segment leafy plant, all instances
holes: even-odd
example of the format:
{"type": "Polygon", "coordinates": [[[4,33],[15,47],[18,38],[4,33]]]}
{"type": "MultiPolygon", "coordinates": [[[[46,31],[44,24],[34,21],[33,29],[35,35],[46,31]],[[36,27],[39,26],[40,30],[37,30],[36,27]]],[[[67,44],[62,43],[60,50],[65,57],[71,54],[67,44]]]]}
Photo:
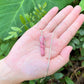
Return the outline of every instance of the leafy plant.
{"type": "Polygon", "coordinates": [[[4,38],[4,40],[8,40],[12,38],[12,37],[17,38],[18,38],[18,33],[21,33],[22,31],[20,28],[16,27],[11,27],[12,31],[8,33],[10,35],[8,37],[4,38]]]}
{"type": "Polygon", "coordinates": [[[66,84],[74,84],[74,83],[70,78],[66,76],[65,78],[66,84]]]}
{"type": "Polygon", "coordinates": [[[0,46],[0,59],[1,59],[8,55],[9,52],[12,47],[16,41],[16,39],[12,39],[14,40],[6,41],[2,41],[1,39],[0,46]]]}
{"type": "Polygon", "coordinates": [[[34,11],[32,13],[28,14],[29,13],[25,14],[24,13],[24,18],[21,14],[20,17],[21,23],[23,24],[20,28],[18,27],[11,27],[11,30],[13,30],[8,33],[10,35],[8,37],[4,38],[4,40],[8,40],[12,38],[18,38],[19,37],[19,33],[23,33],[25,32],[21,29],[24,28],[26,32],[26,30],[27,30],[37,23],[47,12],[44,10],[47,5],[46,1],[42,6],[39,4],[38,3],[37,7],[34,7],[34,11]],[[27,26],[27,24],[28,24],[28,25],[27,26]]]}
{"type": "MultiPolygon", "coordinates": [[[[58,0],[60,1],[56,0],[20,0],[16,1],[18,0],[14,0],[8,1],[10,0],[3,0],[5,1],[1,0],[0,1],[0,10],[1,8],[0,13],[0,39],[4,40],[2,39],[5,38],[8,34],[9,31],[11,31],[11,27],[15,27],[16,26],[20,27],[21,25],[21,23],[19,17],[20,15],[25,16],[23,15],[28,13],[29,14],[33,11],[35,6],[37,6],[37,4],[41,4],[43,7],[44,2],[47,2],[48,4],[46,8],[46,11],[48,11],[54,6],[60,7],[58,8],[61,9],[67,5],[73,2],[73,0],[67,0],[69,1],[63,0],[58,0]],[[2,30],[3,28],[3,32],[2,30]]],[[[39,15],[40,14],[36,15],[39,16],[39,15]]]]}
{"type": "Polygon", "coordinates": [[[84,0],[80,0],[82,1],[78,4],[81,6],[82,10],[80,11],[84,11],[84,0]]]}
{"type": "Polygon", "coordinates": [[[75,50],[79,48],[84,48],[84,24],[83,24],[80,29],[77,33],[75,37],[71,40],[70,45],[73,46],[74,51],[75,50]]]}

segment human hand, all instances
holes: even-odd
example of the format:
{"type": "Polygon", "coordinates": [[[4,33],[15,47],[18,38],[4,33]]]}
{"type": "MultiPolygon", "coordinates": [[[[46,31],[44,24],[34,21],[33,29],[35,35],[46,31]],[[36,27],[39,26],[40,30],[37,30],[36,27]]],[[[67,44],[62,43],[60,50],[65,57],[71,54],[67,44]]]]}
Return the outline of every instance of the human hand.
{"type": "Polygon", "coordinates": [[[58,8],[56,7],[52,8],[37,24],[23,34],[22,36],[15,44],[6,58],[4,58],[5,63],[7,63],[7,64],[11,69],[12,70],[18,73],[19,73],[19,77],[21,80],[22,81],[27,80],[31,80],[43,77],[45,76],[47,69],[48,59],[47,59],[49,55],[50,44],[51,38],[52,40],[52,36],[54,33],[53,42],[51,56],[49,69],[48,74],[49,75],[53,74],[54,73],[67,63],[69,60],[69,56],[72,49],[72,47],[67,45],[76,33],[77,31],[80,27],[84,21],[84,15],[82,14],[80,14],[81,8],[78,6],[76,6],[73,10],[73,7],[69,6],[68,6],[62,10],[57,14],[58,10],[58,8]],[[40,30],[43,30],[43,34],[45,38],[45,56],[41,56],[40,47],[40,43],[39,38],[41,34],[40,30]]]}

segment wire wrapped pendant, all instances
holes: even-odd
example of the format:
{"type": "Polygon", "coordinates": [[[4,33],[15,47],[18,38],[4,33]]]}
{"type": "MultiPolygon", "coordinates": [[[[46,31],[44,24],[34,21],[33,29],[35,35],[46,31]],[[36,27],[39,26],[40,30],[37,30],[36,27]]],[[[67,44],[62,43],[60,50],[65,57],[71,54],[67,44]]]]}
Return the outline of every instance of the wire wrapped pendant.
{"type": "Polygon", "coordinates": [[[45,54],[45,39],[43,35],[43,31],[41,30],[40,42],[40,46],[41,56],[44,56],[45,54]]]}
{"type": "MultiPolygon", "coordinates": [[[[52,47],[54,35],[54,32],[51,39],[51,40],[49,52],[48,61],[47,71],[45,75],[45,77],[40,80],[40,83],[42,83],[48,75],[49,68],[50,64],[50,60],[52,52],[52,47]]],[[[40,43],[42,41],[44,44],[44,37],[42,37],[40,43]],[[43,38],[43,42],[42,40],[43,38]]],[[[42,34],[42,36],[43,36],[43,35],[42,34]]]]}

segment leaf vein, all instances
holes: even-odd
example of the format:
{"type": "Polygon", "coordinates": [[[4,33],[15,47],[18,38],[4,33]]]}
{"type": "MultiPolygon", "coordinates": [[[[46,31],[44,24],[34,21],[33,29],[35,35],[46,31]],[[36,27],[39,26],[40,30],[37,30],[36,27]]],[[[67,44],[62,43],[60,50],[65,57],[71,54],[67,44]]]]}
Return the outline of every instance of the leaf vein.
{"type": "Polygon", "coordinates": [[[8,4],[10,3],[6,4],[0,4],[0,7],[5,6],[16,4],[20,4],[22,2],[17,2],[19,3],[14,3],[8,4]]]}

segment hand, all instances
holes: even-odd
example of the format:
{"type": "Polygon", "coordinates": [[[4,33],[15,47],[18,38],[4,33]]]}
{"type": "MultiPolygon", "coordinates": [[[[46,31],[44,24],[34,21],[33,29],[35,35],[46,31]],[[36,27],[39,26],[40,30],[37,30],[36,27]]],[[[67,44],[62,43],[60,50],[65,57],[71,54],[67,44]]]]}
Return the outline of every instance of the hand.
{"type": "Polygon", "coordinates": [[[84,21],[84,15],[82,14],[80,14],[81,8],[78,6],[77,5],[74,9],[72,6],[67,6],[57,14],[58,10],[58,8],[56,7],[52,8],[38,23],[23,34],[23,35],[15,44],[8,55],[4,60],[11,69],[12,70],[18,73],[21,79],[21,81],[27,80],[31,80],[43,77],[45,76],[48,64],[48,59],[47,59],[49,55],[50,44],[51,38],[52,40],[52,36],[54,33],[53,42],[51,56],[50,64],[49,69],[48,75],[50,75],[54,73],[67,63],[69,60],[69,56],[72,49],[72,47],[67,45],[76,33],[77,31],[80,27],[84,21]],[[43,30],[43,34],[45,38],[45,56],[41,56],[40,47],[40,43],[39,38],[41,34],[40,30],[42,29],[43,30]]]}

